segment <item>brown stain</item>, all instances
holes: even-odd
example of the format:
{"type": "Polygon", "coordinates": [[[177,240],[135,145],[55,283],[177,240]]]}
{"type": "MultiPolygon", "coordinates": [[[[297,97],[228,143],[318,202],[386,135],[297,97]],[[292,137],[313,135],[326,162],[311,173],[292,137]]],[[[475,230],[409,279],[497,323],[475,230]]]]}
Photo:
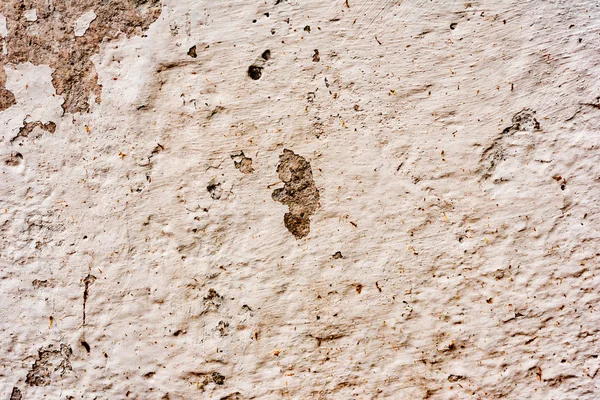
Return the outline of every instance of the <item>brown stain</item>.
{"type": "Polygon", "coordinates": [[[196,385],[200,390],[204,390],[207,385],[211,383],[220,386],[225,385],[226,377],[217,371],[208,372],[194,371],[190,371],[186,374],[188,380],[196,384],[196,385]]]}
{"type": "Polygon", "coordinates": [[[284,184],[284,187],[276,189],[272,194],[272,198],[276,201],[288,206],[289,212],[284,215],[284,224],[289,231],[298,239],[306,237],[310,231],[310,218],[315,212],[318,207],[319,197],[319,192],[313,179],[310,163],[304,158],[285,148],[283,152],[280,156],[277,170],[279,178],[284,184]]]}
{"type": "Polygon", "coordinates": [[[10,107],[15,104],[16,104],[16,100],[12,92],[11,92],[5,88],[6,81],[7,77],[2,62],[4,56],[0,55],[0,112],[10,107]]]}
{"type": "Polygon", "coordinates": [[[12,389],[10,400],[22,400],[22,393],[18,387],[13,387],[13,391],[12,389]]]}
{"type": "Polygon", "coordinates": [[[54,345],[49,345],[38,350],[38,356],[28,373],[27,372],[26,383],[31,386],[47,386],[51,384],[52,375],[57,372],[59,373],[61,377],[72,370],[70,359],[73,353],[71,347],[62,343],[59,349],[54,349],[54,345]]]}
{"type": "Polygon", "coordinates": [[[39,128],[52,134],[56,132],[56,124],[51,121],[45,124],[38,121],[34,122],[24,122],[24,125],[20,129],[17,135],[11,139],[11,143],[20,137],[24,137],[27,138],[35,128],[39,128]]]}
{"type": "Polygon", "coordinates": [[[250,174],[254,172],[254,169],[252,165],[252,158],[246,157],[243,151],[237,154],[231,155],[231,157],[234,162],[234,167],[244,174],[250,174]]]}
{"type": "Polygon", "coordinates": [[[160,0],[116,0],[108,2],[100,0],[75,0],[67,2],[49,2],[42,0],[9,0],[0,2],[0,13],[6,17],[8,32],[6,39],[7,55],[0,55],[0,111],[15,104],[14,96],[5,87],[4,66],[10,63],[15,64],[30,62],[35,65],[48,65],[53,68],[52,81],[58,95],[64,96],[63,111],[71,113],[89,111],[90,105],[88,99],[91,93],[96,96],[96,104],[101,102],[101,87],[97,82],[97,74],[90,57],[98,53],[102,41],[115,39],[121,34],[128,36],[139,35],[149,27],[160,15],[160,0]],[[83,36],[76,38],[74,29],[77,19],[92,9],[97,16],[83,36]],[[37,20],[32,22],[26,20],[24,12],[31,9],[37,9],[37,20]]]}

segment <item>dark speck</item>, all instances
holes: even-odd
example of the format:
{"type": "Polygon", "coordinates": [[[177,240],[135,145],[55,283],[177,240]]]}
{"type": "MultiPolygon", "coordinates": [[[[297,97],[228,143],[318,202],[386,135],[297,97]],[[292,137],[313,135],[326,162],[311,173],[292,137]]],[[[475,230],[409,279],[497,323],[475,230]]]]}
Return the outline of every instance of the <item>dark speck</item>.
{"type": "Polygon", "coordinates": [[[266,50],[261,54],[263,55],[261,55],[264,60],[269,60],[271,58],[271,54],[270,50],[266,50]]]}
{"type": "Polygon", "coordinates": [[[10,400],[22,400],[22,393],[19,388],[15,387],[14,386],[11,395],[10,400]]]}
{"type": "Polygon", "coordinates": [[[89,344],[85,341],[81,341],[81,344],[85,349],[89,354],[90,352],[91,348],[89,344]]]}
{"type": "Polygon", "coordinates": [[[225,380],[225,376],[217,372],[213,372],[212,375],[212,379],[215,384],[219,385],[223,385],[225,380]]]}
{"type": "Polygon", "coordinates": [[[262,75],[262,70],[263,68],[258,66],[252,65],[248,68],[247,74],[252,78],[250,79],[256,80],[260,79],[262,75]]]}
{"type": "Polygon", "coordinates": [[[450,29],[453,30],[456,28],[457,24],[458,23],[451,23],[450,25],[450,29]]]}
{"type": "Polygon", "coordinates": [[[318,49],[314,49],[314,53],[312,59],[313,62],[319,62],[320,60],[320,55],[318,49]]]}

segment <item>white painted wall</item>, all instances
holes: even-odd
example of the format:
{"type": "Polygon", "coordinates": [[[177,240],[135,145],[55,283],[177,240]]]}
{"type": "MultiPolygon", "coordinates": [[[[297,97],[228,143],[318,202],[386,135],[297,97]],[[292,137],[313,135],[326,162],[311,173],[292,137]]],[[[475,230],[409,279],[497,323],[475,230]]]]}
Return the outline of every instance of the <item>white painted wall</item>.
{"type": "Polygon", "coordinates": [[[344,1],[286,0],[280,2],[164,0],[162,14],[144,35],[104,42],[94,60],[103,98],[86,114],[62,114],[48,66],[7,65],[7,86],[18,102],[0,114],[0,228],[0,390],[0,397],[31,399],[389,399],[594,399],[598,398],[600,207],[599,9],[596,2],[520,1],[344,1]],[[279,180],[277,165],[284,148],[309,160],[320,200],[307,237],[297,240],[282,223],[287,207],[271,198],[279,180]],[[25,122],[55,122],[55,134],[37,127],[26,137],[17,136],[25,122]],[[242,151],[252,162],[253,173],[242,173],[231,158],[242,151]],[[262,67],[260,80],[247,77],[250,65],[262,67]],[[218,184],[220,196],[212,196],[207,187],[218,184]],[[525,121],[512,118],[526,108],[525,121]],[[196,58],[187,54],[196,45],[196,58]]]}

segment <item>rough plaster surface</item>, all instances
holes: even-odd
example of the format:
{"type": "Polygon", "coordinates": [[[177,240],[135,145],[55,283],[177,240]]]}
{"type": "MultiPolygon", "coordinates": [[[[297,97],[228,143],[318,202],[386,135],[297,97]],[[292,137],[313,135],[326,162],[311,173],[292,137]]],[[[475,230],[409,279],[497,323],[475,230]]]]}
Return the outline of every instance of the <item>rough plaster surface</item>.
{"type": "Polygon", "coordinates": [[[598,399],[599,361],[600,152],[600,5],[595,1],[340,1],[292,0],[244,1],[142,0],[50,2],[6,0],[0,3],[0,294],[0,397],[14,399],[598,399]]]}

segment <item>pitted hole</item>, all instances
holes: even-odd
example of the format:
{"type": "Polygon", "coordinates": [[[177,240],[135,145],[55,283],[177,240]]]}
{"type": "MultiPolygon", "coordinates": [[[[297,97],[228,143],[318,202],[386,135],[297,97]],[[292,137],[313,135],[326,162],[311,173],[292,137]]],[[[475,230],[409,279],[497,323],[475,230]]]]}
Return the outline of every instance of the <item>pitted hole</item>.
{"type": "Polygon", "coordinates": [[[86,353],[90,353],[91,349],[90,345],[84,340],[83,341],[82,339],[81,344],[85,349],[88,352],[86,353]]]}
{"type": "Polygon", "coordinates": [[[256,80],[260,79],[262,75],[262,70],[263,68],[258,66],[252,65],[248,68],[248,72],[247,70],[248,75],[251,79],[256,80]]]}

